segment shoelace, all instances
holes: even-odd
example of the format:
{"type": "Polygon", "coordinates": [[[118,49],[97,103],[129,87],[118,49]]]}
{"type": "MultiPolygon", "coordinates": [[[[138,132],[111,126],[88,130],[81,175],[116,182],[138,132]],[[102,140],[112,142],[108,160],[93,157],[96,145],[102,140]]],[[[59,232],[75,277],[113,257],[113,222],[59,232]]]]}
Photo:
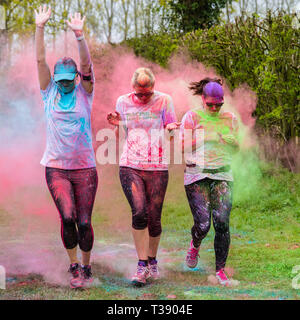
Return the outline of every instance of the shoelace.
{"type": "Polygon", "coordinates": [[[84,267],[82,268],[83,272],[85,278],[90,278],[92,275],[91,269],[90,268],[86,268],[84,267]]]}
{"type": "Polygon", "coordinates": [[[217,275],[220,277],[222,281],[228,281],[228,279],[225,273],[224,274],[224,269],[222,269],[218,271],[217,275]]]}
{"type": "Polygon", "coordinates": [[[150,265],[150,268],[153,270],[151,271],[157,272],[157,264],[152,264],[154,265],[150,265]]]}
{"type": "Polygon", "coordinates": [[[78,276],[79,274],[79,268],[78,264],[71,264],[70,269],[69,267],[69,272],[74,276],[78,276]]]}
{"type": "Polygon", "coordinates": [[[145,267],[143,266],[138,265],[137,270],[137,274],[142,274],[144,271],[145,267]]]}
{"type": "Polygon", "coordinates": [[[188,251],[188,254],[191,259],[195,259],[196,258],[198,254],[198,250],[194,248],[190,248],[188,251]]]}

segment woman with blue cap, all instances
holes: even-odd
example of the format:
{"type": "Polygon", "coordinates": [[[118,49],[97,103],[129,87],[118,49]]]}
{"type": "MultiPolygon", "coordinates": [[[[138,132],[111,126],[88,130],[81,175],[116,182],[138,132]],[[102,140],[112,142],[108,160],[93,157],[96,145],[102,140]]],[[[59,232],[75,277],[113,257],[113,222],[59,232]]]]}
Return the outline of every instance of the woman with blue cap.
{"type": "Polygon", "coordinates": [[[224,94],[221,80],[217,79],[206,78],[198,82],[191,83],[190,89],[196,95],[201,96],[202,106],[196,108],[187,112],[182,119],[181,132],[183,147],[185,154],[186,167],[184,175],[184,184],[188,200],[194,221],[191,231],[192,239],[186,257],[186,263],[188,267],[195,268],[198,262],[198,258],[201,241],[205,238],[210,228],[212,216],[215,233],[214,245],[216,260],[216,277],[219,283],[228,286],[230,282],[224,271],[230,244],[229,219],[232,203],[232,184],[233,179],[231,167],[232,154],[238,151],[238,142],[237,138],[238,128],[237,118],[230,112],[221,111],[224,100],[224,94]]]}
{"type": "Polygon", "coordinates": [[[46,168],[46,179],[49,190],[59,212],[61,220],[61,237],[70,260],[69,272],[72,274],[70,284],[72,288],[80,287],[93,282],[90,263],[90,257],[94,239],[93,229],[91,223],[91,218],[98,182],[94,152],[92,144],[91,121],[91,111],[94,93],[94,79],[91,61],[88,48],[83,35],[83,28],[85,16],[82,20],[80,13],[76,13],[67,23],[74,33],[78,43],[81,73],[78,71],[76,63],[72,58],[64,57],[55,64],[53,78],[51,75],[49,67],[46,61],[44,39],[44,28],[51,15],[51,8],[45,5],[35,12],[36,28],[36,54],[40,87],[46,116],[47,134],[47,145],[41,162],[46,168]],[[79,263],[77,256],[77,248],[78,244],[82,254],[82,264],[79,263]]]}

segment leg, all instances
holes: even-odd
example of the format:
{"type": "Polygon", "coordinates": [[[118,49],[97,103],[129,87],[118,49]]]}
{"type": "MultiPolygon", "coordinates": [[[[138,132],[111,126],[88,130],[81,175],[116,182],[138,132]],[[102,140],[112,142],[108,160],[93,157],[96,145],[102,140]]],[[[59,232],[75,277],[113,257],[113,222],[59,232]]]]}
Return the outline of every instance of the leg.
{"type": "Polygon", "coordinates": [[[148,253],[148,257],[155,258],[157,254],[158,249],[160,240],[160,234],[159,236],[153,237],[149,236],[149,244],[148,253]]]}
{"type": "Polygon", "coordinates": [[[91,250],[87,252],[83,251],[81,251],[82,255],[82,265],[89,265],[90,263],[91,250]]]}
{"type": "Polygon", "coordinates": [[[76,228],[75,217],[75,204],[74,197],[73,188],[70,181],[69,181],[67,172],[64,170],[46,167],[46,181],[51,195],[54,201],[60,215],[61,223],[61,235],[63,243],[66,249],[70,259],[70,263],[77,263],[76,247],[78,243],[78,236],[76,228]]]}
{"type": "Polygon", "coordinates": [[[96,168],[91,168],[87,169],[77,170],[72,170],[72,183],[74,190],[74,194],[76,209],[78,233],[79,237],[79,246],[82,252],[82,265],[89,265],[91,251],[93,246],[94,236],[91,220],[93,207],[97,189],[98,183],[98,178],[96,168]]]}
{"type": "Polygon", "coordinates": [[[72,249],[66,249],[67,251],[68,257],[69,255],[70,264],[72,264],[77,263],[78,265],[77,249],[77,246],[72,249]]]}
{"type": "Polygon", "coordinates": [[[139,260],[147,260],[149,238],[147,225],[147,221],[146,202],[144,181],[139,174],[138,171],[127,167],[120,167],[120,179],[123,190],[126,197],[131,207],[132,213],[132,232],[139,260]]]}
{"type": "Polygon", "coordinates": [[[161,224],[161,216],[163,204],[164,199],[168,183],[168,171],[157,171],[153,172],[146,172],[146,178],[145,176],[146,185],[146,193],[147,205],[148,219],[149,241],[148,257],[156,257],[160,240],[160,236],[162,231],[161,224]]]}
{"type": "Polygon", "coordinates": [[[215,237],[214,244],[216,259],[216,272],[224,268],[228,254],[230,242],[229,217],[232,206],[232,183],[227,181],[222,181],[214,180],[211,186],[211,204],[212,208],[213,222],[215,230],[215,237]]]}
{"type": "Polygon", "coordinates": [[[193,244],[196,248],[200,246],[201,242],[207,234],[210,228],[210,222],[211,218],[210,213],[209,185],[209,179],[203,179],[189,185],[185,185],[185,190],[193,217],[194,221],[194,224],[191,230],[192,237],[193,241],[193,244]]]}
{"type": "Polygon", "coordinates": [[[132,232],[135,245],[137,253],[139,260],[137,267],[137,271],[132,278],[132,283],[139,286],[145,284],[148,275],[147,258],[147,253],[149,242],[149,237],[147,225],[147,216],[146,205],[145,188],[143,179],[140,174],[139,170],[132,169],[127,167],[120,167],[120,179],[123,190],[126,197],[131,207],[132,213],[132,232]]]}
{"type": "Polygon", "coordinates": [[[148,258],[148,253],[147,251],[149,243],[149,239],[148,228],[146,228],[142,230],[137,230],[133,228],[132,229],[132,233],[136,249],[139,260],[144,260],[145,262],[148,258]]]}

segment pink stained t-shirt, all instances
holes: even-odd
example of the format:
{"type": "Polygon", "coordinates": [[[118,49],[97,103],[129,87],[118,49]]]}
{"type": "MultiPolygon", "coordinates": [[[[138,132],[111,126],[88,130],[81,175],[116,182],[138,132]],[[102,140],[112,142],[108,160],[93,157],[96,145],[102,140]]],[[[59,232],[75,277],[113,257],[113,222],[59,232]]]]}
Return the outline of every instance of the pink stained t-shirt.
{"type": "Polygon", "coordinates": [[[150,101],[146,104],[140,103],[133,93],[126,94],[118,98],[116,105],[116,111],[120,113],[121,119],[121,125],[124,129],[125,133],[125,139],[122,153],[120,158],[119,165],[136,169],[145,170],[168,170],[168,161],[164,129],[167,124],[177,121],[172,99],[169,95],[154,90],[154,94],[150,101]]]}

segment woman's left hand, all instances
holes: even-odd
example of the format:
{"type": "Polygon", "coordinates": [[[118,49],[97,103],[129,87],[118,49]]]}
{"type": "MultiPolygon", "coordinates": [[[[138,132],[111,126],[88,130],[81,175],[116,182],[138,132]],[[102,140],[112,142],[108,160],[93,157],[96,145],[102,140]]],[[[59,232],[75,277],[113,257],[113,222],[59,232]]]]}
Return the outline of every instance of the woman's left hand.
{"type": "Polygon", "coordinates": [[[172,122],[174,123],[170,123],[166,125],[166,129],[169,131],[171,131],[175,129],[178,129],[180,127],[181,123],[182,122],[172,122]]]}
{"type": "Polygon", "coordinates": [[[67,25],[71,28],[76,35],[77,36],[81,35],[83,31],[84,22],[86,17],[84,16],[81,20],[81,14],[79,13],[75,13],[73,18],[72,14],[69,15],[70,22],[69,20],[66,20],[67,25]]]}

